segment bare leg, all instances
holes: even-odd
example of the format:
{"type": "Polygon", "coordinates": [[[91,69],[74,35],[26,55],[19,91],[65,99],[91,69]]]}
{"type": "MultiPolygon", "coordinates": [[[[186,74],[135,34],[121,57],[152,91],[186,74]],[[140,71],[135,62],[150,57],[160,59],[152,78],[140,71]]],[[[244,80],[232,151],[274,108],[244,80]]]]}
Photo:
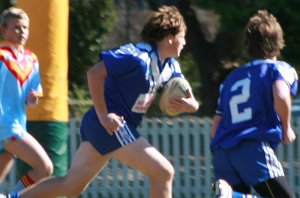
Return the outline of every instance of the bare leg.
{"type": "Polygon", "coordinates": [[[14,156],[11,154],[7,152],[3,152],[5,153],[0,154],[0,184],[2,183],[5,178],[8,174],[12,167],[14,163],[14,156]]]}
{"type": "Polygon", "coordinates": [[[130,166],[139,170],[144,174],[150,178],[151,184],[150,190],[151,198],[172,198],[172,184],[174,173],[174,169],[168,160],[156,149],[151,145],[143,138],[139,138],[137,141],[122,148],[117,150],[110,155],[130,166]]]}
{"type": "Polygon", "coordinates": [[[117,150],[108,155],[102,156],[99,154],[89,142],[82,142],[76,154],[67,175],[63,177],[59,177],[47,178],[41,181],[25,190],[21,191],[21,198],[32,198],[36,197],[51,198],[62,196],[74,197],[80,195],[87,187],[90,183],[99,173],[106,164],[110,157],[114,157],[130,166],[139,170],[144,174],[150,177],[151,183],[151,198],[172,198],[172,181],[174,173],[174,169],[168,160],[143,138],[140,138],[135,142],[117,150]],[[88,163],[89,167],[85,168],[88,163]]]}
{"type": "Polygon", "coordinates": [[[8,144],[5,149],[9,152],[16,155],[18,157],[22,160],[29,164],[32,168],[28,173],[31,178],[35,181],[41,180],[40,179],[51,175],[53,171],[53,167],[52,163],[50,159],[42,147],[30,134],[26,133],[22,138],[8,144]]]}
{"type": "Polygon", "coordinates": [[[94,177],[98,175],[101,170],[106,164],[110,156],[101,156],[94,148],[89,142],[82,142],[80,146],[75,155],[70,168],[66,176],[62,177],[57,177],[47,178],[42,180],[36,184],[31,187],[20,192],[21,198],[31,198],[38,197],[49,198],[53,198],[58,196],[62,196],[75,197],[81,194],[87,187],[94,178],[94,177]]]}

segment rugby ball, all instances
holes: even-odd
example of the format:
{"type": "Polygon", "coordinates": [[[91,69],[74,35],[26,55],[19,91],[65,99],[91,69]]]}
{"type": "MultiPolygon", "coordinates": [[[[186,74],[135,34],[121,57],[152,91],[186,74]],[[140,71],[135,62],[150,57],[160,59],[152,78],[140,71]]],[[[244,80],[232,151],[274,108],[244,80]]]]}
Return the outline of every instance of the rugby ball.
{"type": "Polygon", "coordinates": [[[184,97],[187,98],[188,96],[188,90],[191,90],[191,87],[189,83],[186,79],[180,77],[176,77],[172,78],[167,82],[162,91],[159,101],[159,105],[161,112],[168,116],[175,116],[181,113],[183,113],[169,107],[169,99],[173,97],[174,96],[184,97]]]}

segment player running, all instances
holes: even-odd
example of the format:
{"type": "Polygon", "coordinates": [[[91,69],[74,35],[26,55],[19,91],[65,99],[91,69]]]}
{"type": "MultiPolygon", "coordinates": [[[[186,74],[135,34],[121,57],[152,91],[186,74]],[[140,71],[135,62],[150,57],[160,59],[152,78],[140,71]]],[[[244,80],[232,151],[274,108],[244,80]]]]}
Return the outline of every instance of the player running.
{"type": "MultiPolygon", "coordinates": [[[[182,16],[174,6],[163,6],[157,11],[152,12],[142,31],[142,42],[135,44],[128,44],[111,50],[105,51],[100,54],[101,61],[91,68],[88,72],[88,85],[94,106],[84,115],[81,126],[82,141],[66,176],[47,179],[27,191],[21,192],[19,197],[26,198],[40,197],[47,198],[61,196],[75,197],[84,191],[93,179],[109,161],[113,157],[130,166],[137,169],[150,178],[150,198],[172,198],[172,183],[174,170],[170,162],[144,138],[140,136],[136,129],[142,118],[146,112],[158,89],[172,77],[179,76],[183,77],[178,62],[172,57],[178,57],[185,44],[186,26],[182,16]]],[[[191,92],[189,98],[173,98],[173,106],[181,111],[188,112],[193,112],[197,110],[199,105],[191,92]]]]}
{"type": "Polygon", "coordinates": [[[277,60],[284,45],[284,41],[282,28],[273,15],[264,10],[259,10],[254,16],[250,18],[245,30],[245,45],[246,51],[249,57],[249,62],[232,72],[225,80],[221,86],[217,110],[213,120],[211,149],[213,153],[213,157],[214,173],[217,180],[222,179],[228,182],[234,191],[245,193],[250,193],[250,187],[253,187],[259,195],[271,198],[295,198],[295,194],[289,185],[285,176],[281,165],[276,156],[274,151],[280,142],[285,143],[293,142],[296,137],[291,125],[291,94],[295,95],[297,91],[298,81],[296,72],[288,63],[277,60]]]}
{"type": "Polygon", "coordinates": [[[33,184],[39,180],[52,174],[53,170],[52,162],[42,147],[26,130],[26,106],[34,106],[38,104],[38,98],[43,94],[39,74],[39,64],[36,55],[24,47],[29,35],[29,19],[26,13],[22,9],[11,7],[2,12],[0,26],[4,40],[0,42],[0,183],[3,181],[13,165],[15,156],[22,160],[33,168],[20,178],[14,190],[20,190],[33,184]]]}

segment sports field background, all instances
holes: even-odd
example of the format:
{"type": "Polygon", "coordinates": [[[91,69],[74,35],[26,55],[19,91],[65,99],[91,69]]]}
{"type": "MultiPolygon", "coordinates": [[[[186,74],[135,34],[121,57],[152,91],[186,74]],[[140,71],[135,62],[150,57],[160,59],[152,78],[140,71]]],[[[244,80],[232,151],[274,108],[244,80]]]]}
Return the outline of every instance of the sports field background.
{"type": "MultiPolygon", "coordinates": [[[[211,161],[212,156],[209,148],[211,120],[210,118],[202,118],[190,116],[181,116],[177,118],[171,119],[165,117],[161,118],[147,118],[143,120],[139,128],[140,133],[145,137],[169,159],[173,165],[176,172],[173,185],[173,198],[211,198],[211,183],[213,179],[213,167],[211,161]]],[[[149,198],[149,179],[137,171],[128,167],[113,158],[109,163],[83,194],[81,198],[149,198]]],[[[297,134],[298,138],[294,143],[279,147],[277,154],[282,164],[289,181],[297,193],[297,197],[299,198],[300,194],[300,154],[299,150],[300,146],[300,116],[294,116],[293,125],[297,134]]],[[[70,119],[69,126],[69,154],[70,160],[74,155],[80,142],[79,128],[81,119],[70,119]]],[[[1,185],[1,191],[9,191],[10,187],[16,182],[14,170],[9,176],[4,185],[1,185]]]]}

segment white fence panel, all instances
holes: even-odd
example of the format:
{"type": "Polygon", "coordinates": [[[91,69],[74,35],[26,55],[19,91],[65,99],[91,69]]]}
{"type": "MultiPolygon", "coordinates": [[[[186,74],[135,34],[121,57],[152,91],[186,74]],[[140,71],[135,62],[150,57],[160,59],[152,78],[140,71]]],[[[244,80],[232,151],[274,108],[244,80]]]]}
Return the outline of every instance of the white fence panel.
{"type": "MultiPolygon", "coordinates": [[[[209,148],[211,120],[209,118],[201,119],[197,117],[181,117],[173,119],[161,118],[144,119],[139,127],[139,131],[150,143],[161,151],[170,161],[173,165],[176,172],[173,185],[173,198],[207,198],[211,197],[211,184],[213,176],[211,158],[211,153],[209,148]]],[[[88,188],[80,197],[85,198],[149,198],[149,179],[136,170],[130,168],[114,159],[111,159],[109,164],[103,170],[95,179],[88,188]]],[[[296,192],[298,198],[300,194],[300,117],[297,116],[293,121],[294,128],[298,135],[297,140],[292,144],[280,146],[277,152],[279,158],[282,163],[285,172],[290,183],[296,192]]],[[[70,138],[70,158],[72,159],[80,143],[80,133],[79,135],[80,120],[76,119],[71,119],[69,124],[70,138]]],[[[0,187],[1,192],[7,191],[16,183],[15,170],[12,170],[7,179],[0,187]]]]}
{"type": "MultiPolygon", "coordinates": [[[[211,197],[211,183],[213,178],[210,148],[209,150],[211,121],[209,118],[201,119],[194,117],[185,117],[172,119],[166,118],[158,119],[160,118],[144,119],[142,122],[139,131],[150,143],[161,151],[172,163],[176,171],[173,186],[173,198],[198,198],[211,197]]],[[[98,197],[109,198],[127,197],[134,198],[149,198],[149,179],[145,177],[137,171],[130,168],[125,165],[120,165],[117,160],[112,159],[110,163],[92,184],[97,183],[98,187],[94,188],[90,187],[85,194],[90,194],[95,190],[99,191],[98,197]],[[116,169],[111,170],[111,167],[118,167],[123,171],[116,169]],[[114,181],[108,182],[107,177],[114,181]],[[107,182],[98,182],[98,180],[103,180],[107,182]],[[126,182],[119,182],[123,180],[126,182]]],[[[300,195],[300,149],[300,138],[298,137],[296,143],[285,145],[281,145],[277,152],[279,158],[283,165],[286,174],[290,183],[296,192],[298,198],[300,195]]],[[[293,121],[294,128],[299,137],[300,134],[300,117],[296,117],[293,121]]],[[[78,128],[70,129],[71,133],[76,133],[78,143],[79,133],[78,128]]]]}
{"type": "MultiPolygon", "coordinates": [[[[173,198],[198,198],[211,197],[211,184],[213,177],[213,168],[211,162],[211,155],[209,147],[210,143],[210,133],[211,121],[209,118],[201,119],[194,117],[174,118],[176,119],[162,118],[144,119],[139,127],[139,131],[150,143],[161,151],[172,163],[176,171],[173,186],[173,198]]],[[[110,163],[100,175],[97,179],[110,178],[115,181],[113,183],[99,184],[98,189],[103,189],[98,197],[103,197],[116,198],[120,197],[141,198],[149,198],[149,179],[145,177],[137,171],[130,168],[125,165],[121,165],[113,158],[110,163]],[[120,174],[120,170],[104,171],[118,165],[122,169],[120,174]],[[126,181],[120,183],[120,178],[126,181]]],[[[279,147],[278,152],[278,156],[282,163],[290,183],[297,193],[298,198],[300,194],[299,179],[300,179],[299,172],[299,143],[300,137],[295,143],[279,147]]],[[[295,130],[299,135],[300,129],[300,118],[293,120],[295,130]]],[[[89,188],[85,194],[89,194],[95,189],[89,188]]],[[[72,130],[78,133],[78,129],[72,130]]]]}

